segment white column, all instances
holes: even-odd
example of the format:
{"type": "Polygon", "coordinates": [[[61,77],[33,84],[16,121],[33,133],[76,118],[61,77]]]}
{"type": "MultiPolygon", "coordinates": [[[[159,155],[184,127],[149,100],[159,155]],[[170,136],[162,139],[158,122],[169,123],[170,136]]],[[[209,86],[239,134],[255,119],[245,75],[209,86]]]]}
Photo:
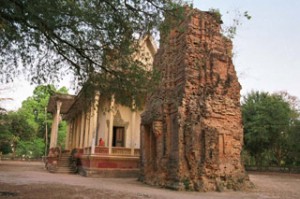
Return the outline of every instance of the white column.
{"type": "Polygon", "coordinates": [[[108,140],[109,154],[113,153],[112,152],[112,143],[113,129],[113,125],[114,113],[113,109],[114,109],[115,100],[114,95],[112,95],[111,100],[110,110],[109,117],[109,135],[108,139],[110,140],[108,140]]]}
{"type": "Polygon", "coordinates": [[[51,131],[50,146],[50,148],[53,148],[57,146],[58,127],[59,123],[60,115],[60,111],[62,103],[61,101],[57,101],[56,104],[56,113],[54,115],[51,131]]]}
{"type": "Polygon", "coordinates": [[[72,149],[73,145],[72,141],[73,143],[73,137],[74,123],[74,119],[73,119],[71,120],[69,125],[70,125],[69,131],[68,146],[69,149],[72,149]]]}
{"type": "Polygon", "coordinates": [[[89,141],[88,143],[89,136],[89,125],[90,127],[89,123],[90,119],[89,111],[88,110],[85,114],[85,134],[84,143],[84,147],[88,147],[88,146],[89,141]]]}
{"type": "Polygon", "coordinates": [[[95,152],[96,139],[97,127],[98,110],[98,106],[99,96],[100,95],[99,92],[95,92],[95,95],[93,103],[91,107],[91,127],[90,139],[92,143],[91,144],[91,153],[94,154],[95,152]]]}
{"type": "Polygon", "coordinates": [[[77,148],[78,147],[79,135],[78,137],[80,126],[79,127],[79,122],[78,118],[79,120],[78,116],[76,116],[75,121],[75,126],[76,126],[75,130],[74,143],[74,147],[72,148],[77,148]]]}
{"type": "Polygon", "coordinates": [[[135,130],[136,114],[136,106],[135,101],[133,98],[132,107],[132,115],[131,122],[132,120],[131,125],[131,155],[134,155],[135,141],[135,132],[136,128],[135,130]]]}
{"type": "Polygon", "coordinates": [[[78,138],[77,144],[76,148],[80,148],[81,138],[81,128],[82,124],[81,121],[82,121],[81,114],[79,114],[78,117],[78,136],[77,134],[78,138]]]}
{"type": "Polygon", "coordinates": [[[88,143],[88,147],[92,147],[93,134],[94,130],[93,119],[93,108],[92,103],[90,107],[89,118],[90,118],[89,121],[89,130],[88,143]]]}
{"type": "Polygon", "coordinates": [[[71,125],[68,120],[67,125],[67,129],[65,141],[65,149],[68,150],[69,148],[69,138],[70,130],[71,126],[70,128],[71,125]]]}
{"type": "Polygon", "coordinates": [[[80,135],[80,139],[79,148],[84,148],[84,135],[83,137],[84,131],[84,129],[85,125],[84,127],[85,119],[85,113],[83,112],[81,112],[81,122],[80,135]]]}
{"type": "Polygon", "coordinates": [[[73,123],[73,127],[72,142],[72,149],[76,148],[76,141],[77,127],[77,118],[74,118],[73,121],[74,121],[73,123]]]}

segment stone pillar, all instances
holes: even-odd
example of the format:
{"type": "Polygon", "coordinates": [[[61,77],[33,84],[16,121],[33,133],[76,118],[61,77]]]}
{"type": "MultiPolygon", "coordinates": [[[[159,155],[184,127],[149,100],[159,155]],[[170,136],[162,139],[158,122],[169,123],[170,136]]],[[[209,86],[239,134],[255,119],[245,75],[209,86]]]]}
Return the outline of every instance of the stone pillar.
{"type": "Polygon", "coordinates": [[[73,119],[70,121],[69,128],[70,126],[69,131],[68,145],[69,149],[72,149],[72,143],[73,145],[72,141],[73,137],[74,123],[74,119],[73,119]]]}
{"type": "Polygon", "coordinates": [[[84,132],[85,124],[84,126],[85,122],[85,113],[83,112],[81,112],[81,122],[80,137],[80,142],[79,147],[82,148],[84,147],[84,132]]]}
{"type": "Polygon", "coordinates": [[[70,124],[68,121],[67,125],[67,129],[65,141],[65,149],[68,150],[69,148],[69,138],[70,130],[71,126],[70,128],[70,124]]]}
{"type": "Polygon", "coordinates": [[[74,118],[73,123],[73,127],[72,142],[72,149],[76,147],[76,141],[77,127],[77,118],[74,118]]]}
{"type": "Polygon", "coordinates": [[[89,129],[89,134],[88,138],[89,136],[88,141],[89,139],[88,143],[88,146],[91,147],[92,147],[93,137],[94,130],[93,115],[94,114],[93,111],[93,107],[91,104],[90,110],[90,114],[89,129]]]}
{"type": "Polygon", "coordinates": [[[95,93],[94,101],[92,102],[91,111],[91,123],[90,121],[91,126],[90,131],[91,149],[91,153],[94,154],[95,152],[96,138],[97,128],[98,110],[98,106],[100,93],[97,90],[95,93]]]}
{"type": "Polygon", "coordinates": [[[78,137],[77,148],[80,148],[81,138],[81,131],[82,127],[81,129],[82,123],[81,113],[80,115],[79,113],[78,118],[78,124],[79,122],[78,131],[78,137]]]}
{"type": "Polygon", "coordinates": [[[155,134],[156,142],[156,165],[158,168],[160,164],[159,162],[163,156],[163,135],[162,137],[163,129],[163,122],[158,120],[157,121],[153,121],[152,126],[154,136],[155,134]]]}
{"type": "Polygon", "coordinates": [[[89,137],[89,128],[90,124],[89,126],[90,116],[88,110],[85,114],[85,130],[84,143],[84,147],[88,147],[89,139],[88,141],[89,137]]]}
{"type": "Polygon", "coordinates": [[[114,109],[115,100],[114,95],[112,95],[111,100],[110,110],[109,117],[109,133],[108,140],[109,154],[113,153],[112,152],[112,143],[113,129],[113,125],[114,113],[113,109],[114,109]]]}
{"type": "Polygon", "coordinates": [[[58,127],[59,123],[60,115],[60,110],[62,103],[61,101],[57,101],[56,104],[56,112],[53,116],[53,121],[51,130],[50,147],[51,148],[53,148],[57,146],[58,127]]]}
{"type": "Polygon", "coordinates": [[[73,120],[73,127],[72,142],[72,149],[75,148],[76,143],[76,139],[77,125],[76,116],[73,120]]]}
{"type": "Polygon", "coordinates": [[[79,114],[76,118],[76,131],[75,144],[75,148],[78,148],[79,147],[80,137],[81,123],[81,119],[80,121],[81,117],[80,119],[79,114]]]}
{"type": "Polygon", "coordinates": [[[135,100],[133,100],[132,105],[132,111],[131,126],[131,153],[132,157],[134,155],[135,141],[135,133],[136,129],[135,127],[136,123],[135,125],[136,117],[136,109],[135,100]]]}

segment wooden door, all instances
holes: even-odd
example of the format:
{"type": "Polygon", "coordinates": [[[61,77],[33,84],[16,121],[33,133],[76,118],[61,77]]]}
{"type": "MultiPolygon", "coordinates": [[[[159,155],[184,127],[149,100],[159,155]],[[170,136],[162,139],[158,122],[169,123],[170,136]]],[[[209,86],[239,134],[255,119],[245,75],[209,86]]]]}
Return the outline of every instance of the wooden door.
{"type": "Polygon", "coordinates": [[[114,127],[113,136],[114,136],[113,139],[113,146],[118,147],[124,147],[125,145],[125,131],[124,127],[114,127]]]}

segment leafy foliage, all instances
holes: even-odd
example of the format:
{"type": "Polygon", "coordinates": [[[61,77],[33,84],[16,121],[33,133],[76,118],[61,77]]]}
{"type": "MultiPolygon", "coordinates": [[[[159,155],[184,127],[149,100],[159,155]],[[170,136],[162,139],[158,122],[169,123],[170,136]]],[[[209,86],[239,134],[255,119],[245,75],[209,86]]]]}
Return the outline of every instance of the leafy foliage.
{"type": "Polygon", "coordinates": [[[287,159],[286,161],[288,165],[300,165],[300,121],[298,120],[296,120],[291,128],[289,133],[289,137],[287,138],[288,148],[287,159]]]}
{"type": "Polygon", "coordinates": [[[20,140],[30,140],[34,137],[35,133],[33,128],[27,123],[26,119],[22,114],[12,112],[7,115],[3,115],[0,126],[0,141],[1,147],[0,145],[0,150],[3,150],[4,153],[12,152],[14,157],[15,155],[16,149],[20,140]]]}
{"type": "MultiPolygon", "coordinates": [[[[45,114],[46,114],[45,110],[48,104],[49,99],[52,94],[56,92],[55,86],[51,85],[42,85],[36,87],[33,92],[33,95],[29,97],[25,100],[22,103],[22,107],[17,111],[22,115],[26,116],[27,120],[27,121],[35,130],[37,136],[43,138],[45,131],[45,122],[46,122],[51,125],[52,119],[52,115],[47,113],[47,117],[45,114]],[[47,121],[44,120],[47,118],[47,121]]],[[[65,88],[64,87],[60,89],[59,88],[58,92],[63,93],[67,93],[65,88]]]]}
{"type": "Polygon", "coordinates": [[[260,165],[265,164],[272,164],[279,165],[286,164],[292,160],[286,160],[296,157],[289,157],[292,143],[291,137],[295,136],[299,136],[300,132],[296,130],[299,114],[284,97],[282,94],[271,94],[264,92],[250,92],[244,99],[242,106],[243,121],[244,125],[245,139],[245,148],[250,155],[255,159],[256,164],[260,165]]]}
{"type": "Polygon", "coordinates": [[[44,155],[45,145],[44,140],[40,138],[36,138],[31,141],[25,141],[21,140],[18,145],[18,147],[16,153],[23,158],[31,158],[40,157],[44,155]]]}
{"type": "Polygon", "coordinates": [[[35,136],[35,132],[31,125],[27,122],[27,118],[23,115],[17,112],[16,113],[12,112],[9,115],[10,127],[10,131],[13,132],[13,135],[18,138],[24,140],[30,140],[35,136]]]}
{"type": "MultiPolygon", "coordinates": [[[[238,28],[239,27],[243,24],[244,19],[249,20],[252,18],[248,11],[240,12],[242,11],[235,11],[234,14],[235,15],[232,20],[231,25],[223,25],[222,28],[223,33],[227,38],[232,39],[236,36],[238,28]]],[[[221,24],[223,23],[221,19],[222,15],[220,13],[218,9],[215,9],[211,8],[210,11],[211,12],[214,14],[221,24]]],[[[227,15],[228,14],[231,12],[227,11],[227,15]]]]}
{"type": "Polygon", "coordinates": [[[12,1],[2,1],[0,5],[0,73],[2,81],[12,80],[14,76],[24,72],[24,67],[32,81],[38,83],[50,80],[63,78],[68,73],[73,73],[81,83],[90,80],[104,90],[111,86],[115,93],[126,90],[129,94],[133,95],[138,91],[143,92],[153,81],[151,72],[141,70],[135,66],[142,66],[142,63],[133,60],[133,55],[139,48],[135,41],[140,37],[158,28],[163,19],[163,15],[168,15],[183,4],[178,0],[130,0],[126,1],[110,0],[78,0],[74,1],[48,0],[30,1],[26,0],[12,1]],[[95,78],[90,77],[96,72],[100,74],[95,78]]]}
{"type": "MultiPolygon", "coordinates": [[[[22,106],[17,112],[10,112],[6,114],[1,115],[0,124],[0,151],[6,153],[13,152],[13,154],[18,156],[33,157],[39,157],[44,154],[45,150],[45,146],[44,142],[45,138],[45,129],[47,124],[48,132],[51,132],[52,115],[47,113],[45,109],[47,107],[50,95],[54,93],[54,92],[67,93],[66,88],[62,88],[57,91],[53,85],[42,85],[36,87],[34,91],[32,96],[23,101],[22,106]]],[[[64,145],[65,136],[66,132],[66,123],[62,123],[59,127],[58,140],[58,144],[64,145]]]]}
{"type": "Polygon", "coordinates": [[[10,153],[11,151],[10,141],[12,137],[9,126],[8,126],[6,121],[8,120],[7,115],[3,114],[0,114],[0,151],[1,151],[5,154],[10,153]]]}
{"type": "Polygon", "coordinates": [[[211,8],[210,7],[209,12],[212,13],[216,20],[221,24],[223,23],[222,20],[222,14],[221,14],[219,9],[211,8]]]}

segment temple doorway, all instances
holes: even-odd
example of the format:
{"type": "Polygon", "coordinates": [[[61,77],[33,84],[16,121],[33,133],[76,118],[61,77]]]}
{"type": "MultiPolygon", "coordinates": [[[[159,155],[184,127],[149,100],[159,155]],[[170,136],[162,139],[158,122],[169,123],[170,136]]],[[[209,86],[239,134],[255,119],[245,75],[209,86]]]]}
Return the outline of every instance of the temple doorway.
{"type": "Polygon", "coordinates": [[[125,145],[125,128],[123,127],[114,126],[113,129],[113,141],[112,146],[115,147],[124,147],[125,145]]]}

